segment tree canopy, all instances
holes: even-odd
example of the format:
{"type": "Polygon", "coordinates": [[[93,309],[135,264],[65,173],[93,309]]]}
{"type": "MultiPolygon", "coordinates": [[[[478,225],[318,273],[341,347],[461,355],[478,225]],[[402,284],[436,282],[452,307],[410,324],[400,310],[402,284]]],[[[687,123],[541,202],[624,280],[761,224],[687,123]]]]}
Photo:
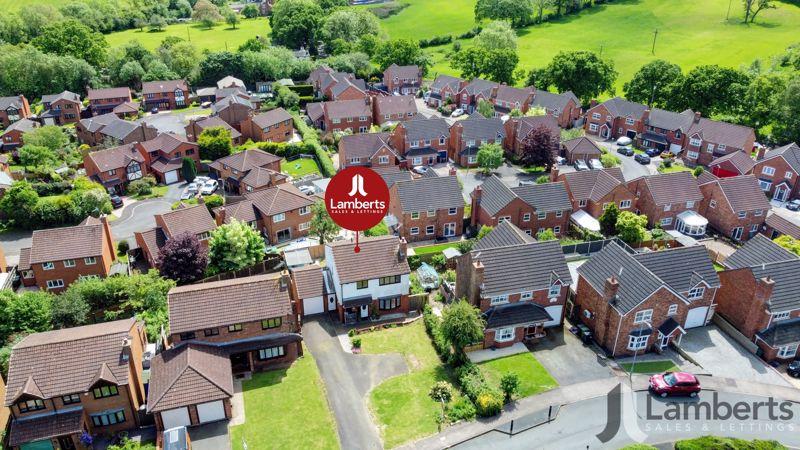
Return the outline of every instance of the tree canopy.
{"type": "Polygon", "coordinates": [[[229,223],[222,225],[213,230],[209,242],[209,272],[218,273],[236,270],[251,266],[262,261],[265,255],[266,247],[264,240],[258,232],[246,223],[233,219],[229,223]]]}
{"type": "Polygon", "coordinates": [[[493,143],[485,143],[487,144],[482,144],[477,153],[477,164],[486,174],[498,168],[503,162],[503,149],[499,144],[493,143]]]}
{"type": "Polygon", "coordinates": [[[430,66],[430,61],[428,57],[421,49],[418,41],[409,39],[396,39],[380,43],[377,47],[373,59],[378,65],[382,72],[392,64],[403,65],[418,65],[424,74],[430,66]]]}
{"type": "Polygon", "coordinates": [[[157,258],[157,266],[161,275],[175,281],[180,285],[191,283],[203,278],[208,264],[208,252],[195,235],[184,232],[167,241],[159,250],[157,258]]]}
{"type": "Polygon", "coordinates": [[[42,34],[31,42],[34,46],[44,52],[65,56],[72,56],[83,60],[96,67],[100,66],[105,61],[108,45],[102,34],[93,31],[89,28],[76,20],[67,20],[48,25],[42,30],[42,34]]]}
{"type": "Polygon", "coordinates": [[[534,13],[534,8],[531,0],[478,0],[475,5],[474,11],[476,22],[486,18],[496,20],[507,20],[515,27],[521,27],[529,24],[534,13]]]}
{"type": "Polygon", "coordinates": [[[232,144],[230,131],[223,127],[210,127],[203,130],[198,138],[197,142],[199,147],[200,157],[206,160],[216,160],[232,153],[232,144]]]}
{"type": "Polygon", "coordinates": [[[632,79],[624,84],[624,90],[626,99],[635,102],[651,105],[651,107],[664,107],[672,94],[671,90],[674,84],[682,84],[683,76],[680,66],[676,65],[663,60],[658,59],[650,62],[641,67],[634,75],[632,79]]]}
{"type": "MultiPolygon", "coordinates": [[[[571,91],[585,104],[602,93],[611,91],[618,74],[614,67],[613,62],[602,59],[596,53],[589,51],[560,51],[542,71],[537,73],[540,82],[546,85],[553,84],[559,92],[571,91]]],[[[541,85],[537,85],[542,89],[546,89],[541,85]]]]}
{"type": "Polygon", "coordinates": [[[473,46],[459,51],[452,56],[451,63],[452,67],[460,71],[462,77],[469,79],[476,78],[485,78],[500,83],[513,84],[515,79],[514,71],[518,63],[519,59],[515,50],[509,48],[489,50],[483,47],[473,46]]]}
{"type": "Polygon", "coordinates": [[[271,35],[274,43],[296,49],[303,47],[307,48],[310,53],[316,54],[316,42],[319,37],[324,16],[322,8],[314,0],[280,0],[274,6],[270,17],[271,35]]]}
{"type": "Polygon", "coordinates": [[[484,322],[481,316],[480,310],[468,303],[465,299],[461,299],[445,307],[442,316],[441,330],[442,334],[453,347],[455,357],[460,360],[464,359],[464,348],[477,342],[481,342],[483,338],[483,334],[484,322]]]}
{"type": "Polygon", "coordinates": [[[331,241],[336,236],[340,230],[340,228],[330,217],[327,210],[322,202],[317,202],[312,208],[312,217],[309,230],[310,234],[318,237],[321,245],[331,241]]]}

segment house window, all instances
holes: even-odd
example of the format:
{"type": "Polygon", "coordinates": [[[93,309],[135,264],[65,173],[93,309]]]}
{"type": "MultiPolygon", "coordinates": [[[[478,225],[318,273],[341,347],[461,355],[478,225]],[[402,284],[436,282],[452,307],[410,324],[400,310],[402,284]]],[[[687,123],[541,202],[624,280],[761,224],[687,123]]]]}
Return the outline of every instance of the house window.
{"type": "Polygon", "coordinates": [[[233,324],[228,326],[228,332],[238,332],[242,331],[243,327],[244,326],[240,323],[236,323],[238,324],[233,324]]]}
{"type": "Polygon", "coordinates": [[[639,336],[630,335],[629,338],[628,349],[636,351],[646,348],[649,335],[639,336]]]}
{"type": "Polygon", "coordinates": [[[771,176],[775,174],[775,170],[773,167],[765,166],[762,169],[762,174],[766,175],[771,176]]]}
{"type": "Polygon", "coordinates": [[[696,159],[699,157],[699,153],[695,151],[689,151],[688,150],[687,155],[690,159],[696,159]]]}
{"type": "Polygon", "coordinates": [[[445,137],[440,137],[439,140],[439,145],[445,145],[445,137]]]}
{"type": "Polygon", "coordinates": [[[556,226],[553,228],[553,232],[556,234],[560,233],[560,226],[556,226]]]}
{"type": "Polygon", "coordinates": [[[540,220],[542,220],[546,218],[547,214],[546,212],[538,212],[537,214],[537,218],[540,220]]]}
{"type": "Polygon", "coordinates": [[[88,257],[84,258],[84,263],[87,265],[92,265],[96,264],[96,258],[94,257],[88,257]]]}
{"type": "Polygon", "coordinates": [[[502,328],[497,330],[495,334],[495,342],[506,342],[514,339],[514,327],[509,327],[507,328],[502,328]]]}
{"type": "Polygon", "coordinates": [[[457,213],[457,208],[449,208],[448,213],[448,215],[456,215],[457,213]]]}
{"type": "Polygon", "coordinates": [[[379,285],[383,286],[384,285],[396,284],[400,283],[401,279],[401,275],[396,275],[392,276],[388,276],[379,278],[379,285]]]}
{"type": "Polygon", "coordinates": [[[707,146],[707,151],[708,153],[712,153],[713,152],[715,147],[714,144],[709,143],[707,146]]]}
{"type": "Polygon", "coordinates": [[[219,335],[219,328],[211,328],[207,329],[203,329],[205,330],[203,332],[205,337],[207,337],[219,335]]]}
{"type": "Polygon", "coordinates": [[[686,206],[687,209],[690,209],[694,207],[695,203],[694,201],[687,201],[686,206]]]}
{"type": "Polygon", "coordinates": [[[350,164],[359,164],[360,162],[360,158],[356,158],[354,157],[349,159],[350,164]]]}
{"type": "Polygon", "coordinates": [[[427,225],[429,226],[426,226],[426,235],[433,235],[435,231],[435,226],[431,225],[427,225]]]}
{"type": "Polygon", "coordinates": [[[70,395],[65,395],[61,397],[62,401],[64,405],[68,405],[78,403],[80,403],[80,395],[78,394],[68,394],[70,395]]]}
{"type": "Polygon", "coordinates": [[[619,205],[620,209],[626,209],[631,207],[631,200],[622,200],[619,205]]]}
{"type": "Polygon", "coordinates": [[[791,171],[787,171],[786,173],[785,171],[785,178],[790,179],[791,179],[793,175],[791,171]]]}
{"type": "Polygon", "coordinates": [[[411,227],[410,230],[410,234],[413,235],[418,235],[419,233],[419,227],[411,227]]]}
{"type": "Polygon", "coordinates": [[[590,131],[595,132],[599,129],[598,128],[597,124],[593,123],[590,123],[589,126],[590,131]]]}
{"type": "Polygon", "coordinates": [[[751,224],[750,228],[750,232],[753,233],[757,232],[758,230],[758,224],[751,224]]]}
{"type": "Polygon", "coordinates": [[[198,240],[205,240],[209,238],[210,236],[209,232],[202,232],[197,235],[198,240]]]}
{"type": "Polygon", "coordinates": [[[389,310],[397,308],[400,306],[400,297],[395,297],[391,298],[379,299],[379,310],[389,310]]]}
{"type": "Polygon", "coordinates": [[[697,147],[699,147],[702,143],[703,142],[699,139],[695,138],[691,138],[690,141],[690,145],[697,147]]]}
{"type": "Polygon", "coordinates": [[[106,173],[111,176],[115,175],[116,170],[110,170],[106,173]]]}
{"type": "Polygon", "coordinates": [[[561,285],[557,284],[550,286],[548,293],[548,297],[555,297],[559,295],[561,291],[561,285]]]}
{"type": "Polygon", "coordinates": [[[379,164],[388,164],[389,160],[389,157],[385,155],[381,155],[380,157],[379,155],[379,164]]]}
{"type": "Polygon", "coordinates": [[[794,343],[796,344],[791,344],[779,347],[777,357],[787,359],[793,357],[797,354],[798,344],[794,343]]]}
{"type": "Polygon", "coordinates": [[[360,116],[359,119],[359,121],[367,121],[367,117],[365,116],[360,116]]]}
{"type": "Polygon", "coordinates": [[[310,207],[308,206],[304,206],[299,209],[299,215],[306,215],[310,213],[310,207]]]}
{"type": "Polygon", "coordinates": [[[596,120],[600,120],[601,116],[600,114],[595,112],[595,113],[592,114],[592,118],[596,120]]]}
{"type": "Polygon", "coordinates": [[[282,318],[280,317],[275,317],[277,318],[272,318],[264,320],[262,320],[261,324],[263,329],[279,328],[282,324],[282,318]]]}
{"type": "Polygon", "coordinates": [[[285,213],[281,213],[279,214],[273,215],[272,218],[273,222],[278,223],[276,222],[281,222],[285,220],[285,213]]]}
{"type": "Polygon", "coordinates": [[[673,304],[669,306],[668,311],[668,316],[673,316],[677,314],[678,309],[678,305],[677,304],[673,304]]]}
{"type": "Polygon", "coordinates": [[[525,213],[522,220],[525,222],[529,222],[531,218],[531,214],[529,213],[525,213]]]}
{"type": "Polygon", "coordinates": [[[510,222],[510,216],[501,216],[498,220],[498,224],[501,223],[506,222],[510,222]]]}
{"type": "Polygon", "coordinates": [[[369,280],[361,280],[356,282],[356,288],[359,289],[364,289],[368,288],[368,286],[369,280]]]}
{"type": "Polygon", "coordinates": [[[411,141],[410,146],[412,148],[420,147],[419,146],[419,141],[417,140],[413,140],[415,141],[411,141]]]}
{"type": "Polygon", "coordinates": [[[639,311],[635,313],[634,323],[636,324],[648,322],[648,323],[651,321],[652,317],[653,310],[652,309],[648,309],[646,310],[639,311]]]}
{"type": "Polygon", "coordinates": [[[664,207],[664,211],[670,211],[671,209],[671,204],[666,204],[664,207]]]}
{"type": "Polygon", "coordinates": [[[563,211],[556,211],[556,213],[555,214],[557,218],[559,218],[563,216],[563,211]]]}
{"type": "Polygon", "coordinates": [[[533,296],[532,297],[532,292],[528,291],[529,292],[525,292],[521,293],[520,300],[531,300],[533,296]]]}
{"type": "Polygon", "coordinates": [[[785,312],[780,312],[772,314],[772,320],[774,321],[778,321],[785,320],[790,318],[790,312],[788,311],[783,311],[785,312]]]}
{"type": "Polygon", "coordinates": [[[422,158],[420,157],[414,157],[412,161],[413,165],[421,165],[422,162],[422,158]]]}
{"type": "Polygon", "coordinates": [[[411,212],[410,215],[413,220],[419,219],[419,212],[411,212]]]}
{"type": "Polygon", "coordinates": [[[666,217],[668,218],[662,218],[660,222],[662,226],[664,226],[671,225],[672,221],[672,218],[670,217],[666,217]]]}
{"type": "Polygon", "coordinates": [[[195,339],[195,337],[196,337],[194,332],[183,332],[185,333],[180,333],[180,340],[183,341],[195,339]]]}
{"type": "Polygon", "coordinates": [[[50,270],[54,269],[54,263],[52,262],[45,262],[47,263],[42,263],[42,268],[45,270],[50,270]]]}
{"type": "Polygon", "coordinates": [[[47,280],[47,287],[48,289],[52,289],[63,288],[65,285],[63,280],[61,279],[57,279],[55,280],[47,280]]]}
{"type": "Polygon", "coordinates": [[[304,231],[305,230],[310,229],[310,222],[306,222],[299,224],[299,226],[298,227],[300,231],[304,231]]]}
{"type": "Polygon", "coordinates": [[[427,210],[427,217],[435,217],[436,213],[436,210],[427,210]]]}
{"type": "Polygon", "coordinates": [[[40,410],[45,409],[44,401],[40,399],[31,399],[33,400],[28,400],[17,404],[18,409],[23,413],[27,412],[40,410]]]}
{"type": "Polygon", "coordinates": [[[491,298],[490,300],[490,304],[493,305],[503,304],[508,302],[508,298],[507,295],[499,295],[501,296],[496,296],[491,298]]]}
{"type": "Polygon", "coordinates": [[[468,159],[468,164],[473,164],[477,162],[477,157],[475,156],[469,156],[468,159]]]}
{"type": "Polygon", "coordinates": [[[366,133],[368,131],[368,127],[364,126],[360,126],[362,127],[359,127],[359,132],[362,133],[366,133]]]}
{"type": "Polygon", "coordinates": [[[260,349],[258,353],[258,360],[265,360],[277,358],[281,357],[285,355],[285,346],[278,346],[276,347],[272,347],[264,349],[260,349]]]}
{"type": "Polygon", "coordinates": [[[634,120],[631,118],[626,118],[626,125],[632,125],[634,124],[634,120]]]}
{"type": "Polygon", "coordinates": [[[697,299],[702,298],[703,294],[704,294],[705,288],[703,287],[696,287],[691,289],[688,293],[688,298],[691,299],[697,299]]]}
{"type": "Polygon", "coordinates": [[[710,208],[715,208],[717,203],[716,204],[716,200],[712,200],[714,199],[710,200],[709,205],[710,208]]]}
{"type": "Polygon", "coordinates": [[[71,267],[75,267],[76,265],[75,260],[73,259],[66,259],[68,260],[64,260],[64,266],[68,268],[71,267]]]}
{"type": "Polygon", "coordinates": [[[583,199],[581,200],[579,200],[579,207],[585,207],[587,204],[587,200],[583,199]]]}
{"type": "Polygon", "coordinates": [[[118,410],[118,411],[95,415],[91,415],[92,423],[96,426],[104,426],[116,424],[125,422],[125,415],[123,410],[118,410]]]}
{"type": "Polygon", "coordinates": [[[738,218],[742,219],[746,218],[747,212],[745,211],[741,211],[739,212],[738,213],[738,218]]]}
{"type": "Polygon", "coordinates": [[[115,396],[119,394],[117,386],[113,385],[107,385],[109,386],[104,386],[92,389],[93,394],[95,399],[105,398],[115,396]]]}

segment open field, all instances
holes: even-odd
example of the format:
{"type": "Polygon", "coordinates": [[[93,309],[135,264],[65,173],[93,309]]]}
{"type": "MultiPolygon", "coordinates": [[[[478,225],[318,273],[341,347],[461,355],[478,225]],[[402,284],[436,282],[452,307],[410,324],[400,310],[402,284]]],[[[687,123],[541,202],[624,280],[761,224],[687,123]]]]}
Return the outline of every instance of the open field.
{"type": "Polygon", "coordinates": [[[391,38],[403,38],[416,39],[429,38],[433,36],[446,34],[459,35],[473,28],[477,25],[474,21],[474,6],[477,0],[401,0],[401,2],[410,5],[400,12],[381,21],[384,29],[391,38]]]}
{"type": "Polygon", "coordinates": [[[0,11],[16,11],[20,9],[24,6],[29,6],[33,4],[42,4],[52,6],[57,8],[66,2],[59,0],[31,0],[27,1],[19,0],[0,0],[0,11]]]}
{"type": "Polygon", "coordinates": [[[256,19],[243,19],[236,29],[232,29],[226,24],[220,23],[208,31],[199,25],[191,23],[175,24],[167,26],[162,32],[152,32],[133,29],[105,35],[106,39],[111,47],[118,46],[132,40],[138,41],[145,47],[151,50],[157,48],[164,38],[168,36],[177,36],[192,42],[200,52],[205,49],[213,51],[228,50],[235,51],[244,41],[257,35],[265,36],[270,32],[269,22],[265,17],[256,19]]]}

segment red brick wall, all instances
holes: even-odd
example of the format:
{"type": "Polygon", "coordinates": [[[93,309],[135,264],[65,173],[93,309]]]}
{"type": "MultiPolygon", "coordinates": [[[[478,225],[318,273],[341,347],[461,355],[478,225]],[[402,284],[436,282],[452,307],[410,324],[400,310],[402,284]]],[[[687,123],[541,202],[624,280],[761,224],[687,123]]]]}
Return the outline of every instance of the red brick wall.
{"type": "Polygon", "coordinates": [[[326,112],[324,116],[325,130],[330,133],[338,131],[344,131],[349,128],[354,134],[361,133],[360,128],[365,127],[365,132],[369,132],[369,128],[373,125],[373,119],[371,113],[365,118],[367,119],[363,121],[359,120],[361,117],[354,117],[346,119],[342,119],[339,124],[334,124],[326,112]]]}
{"type": "Polygon", "coordinates": [[[75,102],[65,99],[59,99],[52,103],[51,104],[51,110],[60,107],[60,113],[56,120],[57,124],[77,123],[80,119],[80,114],[82,106],[80,102],[75,102]]]}
{"type": "Polygon", "coordinates": [[[242,130],[241,123],[248,118],[252,110],[246,106],[241,104],[231,104],[219,112],[219,117],[231,126],[241,132],[242,130]]]}
{"type": "Polygon", "coordinates": [[[793,170],[789,164],[781,157],[776,157],[766,160],[758,161],[752,170],[753,175],[760,179],[773,181],[768,192],[770,196],[774,195],[776,186],[786,181],[788,185],[792,187],[787,199],[794,199],[800,197],[800,185],[797,181],[799,174],[793,170]],[[772,167],[775,171],[773,175],[767,175],[763,173],[764,167],[772,167]],[[786,172],[792,172],[791,180],[786,178],[786,172]]]}
{"type": "Polygon", "coordinates": [[[685,203],[672,203],[669,211],[664,211],[665,205],[656,204],[643,178],[628,183],[629,190],[638,196],[633,206],[641,212],[639,213],[647,216],[649,227],[659,224],[662,219],[671,217],[673,221],[668,225],[663,225],[663,228],[667,230],[674,229],[677,220],[677,216],[683,212],[688,210],[699,211],[701,202],[696,202],[692,208],[687,208],[685,203]]]}
{"type": "Polygon", "coordinates": [[[739,227],[743,229],[741,236],[740,241],[745,241],[749,239],[751,235],[751,228],[755,225],[755,230],[752,234],[755,235],[764,223],[767,214],[767,210],[761,210],[759,215],[755,215],[759,211],[752,210],[746,211],[746,218],[739,218],[738,211],[733,211],[718,183],[707,183],[699,187],[704,197],[699,212],[708,219],[709,225],[720,232],[724,235],[730,238],[734,228],[739,227]],[[711,207],[712,199],[715,203],[715,207],[711,207]]]}
{"type": "Polygon", "coordinates": [[[310,229],[300,230],[298,226],[302,223],[310,223],[312,218],[311,209],[311,205],[308,205],[308,214],[300,215],[298,209],[285,212],[285,220],[274,224],[272,217],[263,217],[258,220],[259,227],[266,230],[267,237],[273,245],[278,242],[277,232],[286,229],[291,229],[291,239],[307,236],[310,229]]]}
{"type": "MultiPolygon", "coordinates": [[[[29,117],[31,114],[30,106],[28,100],[23,96],[19,96],[22,102],[22,107],[19,111],[19,117],[20,119],[29,117]]],[[[0,124],[5,128],[9,126],[12,122],[10,120],[6,110],[0,110],[0,124]]]]}
{"type": "Polygon", "coordinates": [[[242,132],[244,136],[257,142],[287,142],[292,138],[294,129],[293,124],[291,119],[286,120],[270,126],[268,131],[265,131],[253,122],[250,116],[242,122],[242,132]]]}
{"type": "Polygon", "coordinates": [[[476,208],[474,204],[472,209],[473,213],[473,217],[472,221],[473,225],[478,225],[497,226],[500,217],[508,216],[513,224],[524,231],[531,230],[532,237],[536,235],[540,228],[551,229],[555,231],[555,227],[560,227],[556,235],[561,236],[565,234],[568,230],[570,211],[563,212],[561,217],[557,217],[555,212],[549,212],[545,219],[539,219],[536,213],[531,206],[527,204],[520,199],[515,199],[492,217],[481,207],[476,208]],[[524,218],[525,214],[530,214],[530,220],[525,222],[524,218]]]}
{"type": "Polygon", "coordinates": [[[161,109],[177,109],[183,107],[189,106],[189,102],[190,92],[187,90],[183,90],[184,100],[184,106],[178,106],[176,101],[175,92],[171,91],[162,92],[158,93],[154,93],[152,98],[149,98],[146,94],[144,97],[144,101],[147,108],[158,107],[161,109]],[[165,101],[168,107],[164,108],[164,103],[165,101]]]}
{"type": "Polygon", "coordinates": [[[19,130],[10,130],[2,134],[3,142],[4,146],[16,146],[16,147],[24,145],[24,138],[23,140],[24,133],[19,130]]]}
{"type": "Polygon", "coordinates": [[[718,273],[721,284],[717,297],[717,304],[716,311],[735,326],[740,332],[749,338],[753,339],[756,333],[767,326],[769,319],[767,312],[766,302],[770,294],[769,290],[760,280],[756,280],[748,267],[742,269],[726,270],[718,273]]]}
{"type": "MultiPolygon", "coordinates": [[[[282,323],[280,327],[263,330],[262,328],[261,321],[270,318],[266,317],[251,321],[242,323],[242,330],[233,332],[229,331],[227,325],[218,327],[219,334],[212,336],[205,336],[203,329],[195,330],[195,339],[200,341],[213,342],[229,342],[243,339],[269,335],[281,332],[299,332],[299,326],[294,315],[290,314],[282,317],[282,323]]],[[[174,345],[181,342],[180,333],[174,333],[169,336],[170,342],[174,345]]]]}

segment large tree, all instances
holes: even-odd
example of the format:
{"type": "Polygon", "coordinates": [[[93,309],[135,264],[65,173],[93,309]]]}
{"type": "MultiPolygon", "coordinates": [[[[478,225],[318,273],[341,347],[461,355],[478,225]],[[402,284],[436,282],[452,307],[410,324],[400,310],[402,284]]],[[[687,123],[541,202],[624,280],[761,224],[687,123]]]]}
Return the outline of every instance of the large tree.
{"type": "Polygon", "coordinates": [[[174,280],[180,285],[191,283],[203,278],[208,264],[208,254],[206,249],[195,235],[184,232],[167,241],[158,251],[157,264],[160,274],[165,277],[174,280]]]}
{"type": "Polygon", "coordinates": [[[33,145],[45,147],[53,151],[58,152],[63,151],[69,142],[69,138],[62,127],[51,125],[45,125],[25,133],[24,139],[25,145],[33,145]]]}
{"type": "Polygon", "coordinates": [[[23,180],[13,183],[0,200],[0,211],[6,219],[12,219],[15,227],[26,227],[35,220],[35,211],[39,198],[38,194],[27,181],[23,180]]]}
{"type": "Polygon", "coordinates": [[[216,160],[232,153],[232,144],[230,131],[223,127],[210,127],[203,130],[197,141],[201,159],[210,160],[216,160]]]}
{"type": "Polygon", "coordinates": [[[618,237],[629,244],[635,244],[644,241],[646,234],[647,217],[644,215],[638,215],[629,211],[624,211],[619,213],[616,224],[616,229],[618,237]]]}
{"type": "Polygon", "coordinates": [[[503,151],[499,144],[493,143],[487,143],[482,145],[481,146],[476,154],[478,167],[485,173],[489,173],[498,168],[503,162],[503,151]]]}
{"type": "Polygon", "coordinates": [[[520,162],[525,165],[530,166],[544,166],[547,171],[551,169],[555,163],[557,153],[559,146],[559,136],[553,134],[549,128],[543,125],[540,125],[532,130],[523,140],[520,147],[521,149],[520,162]]]}
{"type": "Polygon", "coordinates": [[[774,0],[743,0],[744,11],[745,15],[744,20],[745,23],[753,23],[760,12],[766,9],[774,9],[778,7],[775,4],[774,0]]]}
{"type": "Polygon", "coordinates": [[[667,109],[678,111],[689,109],[700,112],[706,116],[710,116],[714,114],[734,114],[740,111],[745,93],[750,82],[749,76],[740,70],[716,65],[705,65],[696,67],[687,73],[679,83],[673,84],[667,103],[667,109]]]}
{"type": "Polygon", "coordinates": [[[265,255],[266,247],[264,240],[258,232],[246,223],[233,219],[230,223],[222,225],[212,231],[209,243],[209,272],[218,273],[236,270],[251,266],[262,261],[265,255]]]}
{"type": "Polygon", "coordinates": [[[295,49],[306,47],[311,54],[316,54],[316,42],[319,37],[321,27],[324,16],[322,9],[314,0],[280,0],[274,6],[269,20],[272,30],[271,37],[276,44],[283,45],[295,49]]]}
{"type": "Polygon", "coordinates": [[[611,202],[604,210],[602,214],[599,219],[601,230],[602,233],[607,236],[612,236],[616,234],[616,225],[619,215],[620,211],[615,203],[611,202]]]}
{"type": "Polygon", "coordinates": [[[197,168],[195,162],[192,158],[188,157],[184,157],[182,160],[181,174],[186,181],[190,183],[196,178],[197,174],[197,168]]]}
{"type": "Polygon", "coordinates": [[[673,84],[681,84],[683,77],[681,69],[678,65],[662,60],[658,59],[645,64],[634,75],[631,80],[625,83],[623,87],[626,99],[632,101],[650,105],[652,107],[664,107],[670,95],[670,91],[673,84]]]}
{"type": "Polygon", "coordinates": [[[21,164],[26,167],[41,167],[53,169],[58,162],[58,158],[54,152],[46,147],[37,145],[25,144],[18,151],[18,157],[21,164]]]}
{"type": "Polygon", "coordinates": [[[209,29],[212,27],[223,18],[217,6],[207,0],[197,0],[193,7],[192,18],[193,20],[201,23],[205,28],[209,29]]]}
{"type": "Polygon", "coordinates": [[[217,81],[228,75],[239,77],[243,77],[243,55],[238,53],[223,51],[217,52],[207,53],[198,65],[198,74],[195,83],[199,85],[215,85],[217,81]]]}
{"type": "Polygon", "coordinates": [[[65,56],[67,55],[84,60],[97,68],[105,61],[108,45],[103,35],[92,30],[76,20],[67,20],[65,21],[51,24],[42,29],[42,34],[32,41],[33,45],[44,52],[65,56]]]}
{"type": "Polygon", "coordinates": [[[52,329],[52,294],[43,291],[25,292],[18,295],[10,290],[0,290],[0,342],[5,342],[9,336],[22,332],[28,333],[46,331],[52,329]]]}
{"type": "Polygon", "coordinates": [[[477,342],[481,342],[483,338],[484,321],[481,317],[481,313],[479,309],[468,303],[464,298],[444,308],[441,329],[442,334],[448,342],[452,345],[456,359],[462,362],[465,358],[464,348],[477,342]]]}
{"type": "Polygon", "coordinates": [[[785,90],[781,98],[780,105],[775,114],[776,119],[773,131],[775,138],[782,144],[787,144],[791,142],[800,142],[800,75],[796,75],[793,79],[788,82],[785,90]]]}
{"type": "Polygon", "coordinates": [[[341,39],[346,42],[354,44],[360,38],[365,35],[379,35],[381,30],[379,21],[375,15],[366,10],[360,9],[343,9],[334,12],[326,18],[322,27],[322,35],[326,42],[330,43],[337,39],[341,39]]]}
{"type": "Polygon", "coordinates": [[[515,32],[510,26],[508,22],[502,21],[494,21],[485,26],[475,38],[475,44],[487,50],[509,49],[512,50],[517,50],[517,37],[515,32]]]}
{"type": "Polygon", "coordinates": [[[496,20],[507,20],[515,27],[521,27],[529,24],[534,12],[534,8],[531,0],[478,0],[475,6],[474,11],[476,22],[486,18],[496,20]]]}
{"type": "Polygon", "coordinates": [[[458,52],[451,58],[451,64],[453,68],[460,70],[462,77],[469,78],[487,78],[490,80],[501,83],[513,84],[515,78],[514,71],[519,59],[516,51],[509,49],[504,49],[488,50],[482,47],[473,46],[458,52]]]}
{"type": "Polygon", "coordinates": [[[382,72],[392,64],[403,65],[418,65],[424,74],[430,65],[430,62],[426,54],[421,49],[417,40],[407,39],[397,39],[384,42],[378,45],[373,58],[382,72]]]}
{"type": "Polygon", "coordinates": [[[312,217],[310,225],[309,233],[318,237],[321,245],[331,241],[339,232],[340,228],[330,217],[327,210],[322,202],[317,202],[312,208],[312,217]]]}
{"type": "Polygon", "coordinates": [[[596,53],[589,51],[560,51],[552,60],[546,68],[547,80],[557,88],[559,92],[572,91],[584,104],[588,104],[592,98],[599,96],[602,92],[610,92],[617,77],[617,73],[612,62],[601,58],[596,53]]]}

